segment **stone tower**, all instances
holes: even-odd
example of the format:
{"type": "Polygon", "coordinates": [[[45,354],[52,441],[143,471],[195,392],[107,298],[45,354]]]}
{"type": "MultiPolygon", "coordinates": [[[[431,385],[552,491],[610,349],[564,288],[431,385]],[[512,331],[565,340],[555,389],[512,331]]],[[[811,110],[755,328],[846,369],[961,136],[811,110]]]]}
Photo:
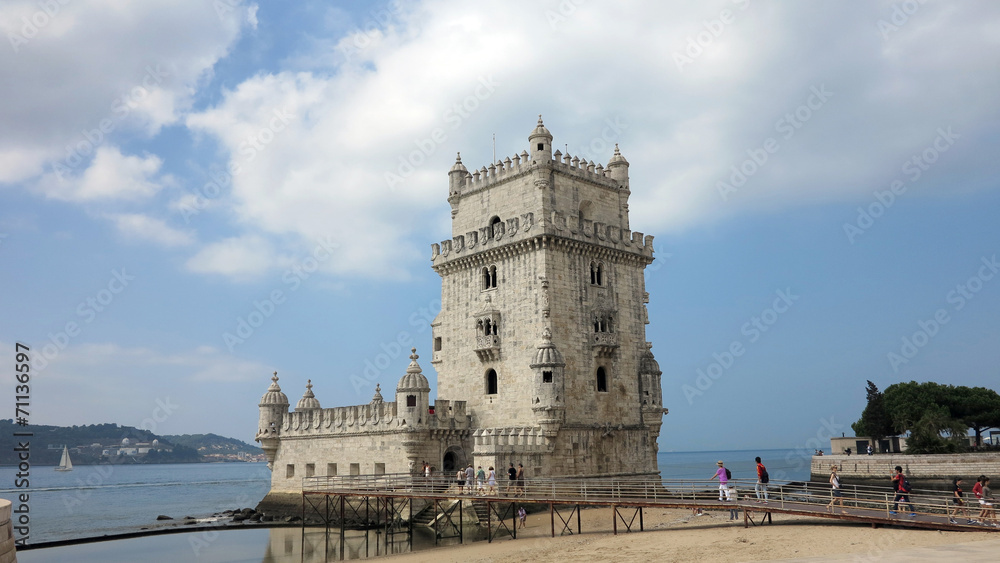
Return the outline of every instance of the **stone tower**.
{"type": "Polygon", "coordinates": [[[269,470],[273,468],[273,464],[280,441],[280,432],[283,425],[283,418],[288,413],[289,402],[286,395],[282,392],[278,382],[277,372],[273,372],[272,382],[261,399],[259,405],[259,419],[258,430],[255,437],[255,441],[260,442],[266,457],[269,470]]]}
{"type": "Polygon", "coordinates": [[[528,138],[530,150],[469,172],[458,157],[448,176],[453,238],[432,246],[433,269],[442,277],[442,311],[432,324],[433,363],[438,373],[438,395],[466,401],[473,428],[473,455],[477,464],[495,466],[500,473],[510,462],[524,464],[529,476],[577,474],[594,475],[657,475],[657,442],[663,414],[659,367],[645,338],[647,292],[644,285],[644,268],[653,261],[652,237],[629,230],[629,164],[616,147],[607,167],[552,150],[552,136],[540,119],[528,138]]]}

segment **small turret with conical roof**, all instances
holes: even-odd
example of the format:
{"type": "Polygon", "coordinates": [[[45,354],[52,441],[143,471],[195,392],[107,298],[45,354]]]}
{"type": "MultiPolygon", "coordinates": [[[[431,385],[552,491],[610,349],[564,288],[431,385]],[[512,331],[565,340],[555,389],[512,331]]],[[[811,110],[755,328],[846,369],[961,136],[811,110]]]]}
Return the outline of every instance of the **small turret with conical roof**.
{"type": "Polygon", "coordinates": [[[546,164],[552,160],[552,143],[553,137],[547,128],[544,125],[540,114],[536,126],[530,134],[528,138],[531,150],[530,155],[531,160],[538,163],[546,164]]]}
{"type": "Polygon", "coordinates": [[[411,426],[426,425],[428,420],[429,398],[430,389],[428,379],[422,374],[422,370],[417,362],[418,356],[414,346],[409,357],[411,361],[406,371],[397,384],[396,392],[397,414],[404,420],[406,424],[411,426]]]}
{"type": "Polygon", "coordinates": [[[541,340],[537,347],[534,359],[530,366],[535,375],[535,396],[532,402],[532,408],[544,433],[548,435],[554,435],[563,419],[565,410],[564,395],[565,390],[564,381],[564,369],[566,364],[562,355],[552,341],[552,335],[549,328],[545,327],[542,334],[541,340]]]}
{"type": "Polygon", "coordinates": [[[629,190],[629,163],[621,154],[617,143],[616,142],[614,153],[612,157],[608,162],[607,169],[611,178],[617,181],[617,182],[622,189],[629,190]]]}
{"type": "Polygon", "coordinates": [[[272,468],[273,463],[279,442],[280,430],[283,423],[283,418],[288,414],[289,402],[287,396],[282,392],[278,382],[277,372],[275,371],[272,376],[270,385],[259,403],[259,427],[254,441],[260,442],[268,462],[268,468],[272,468]]]}
{"type": "Polygon", "coordinates": [[[321,408],[319,401],[316,399],[312,389],[311,378],[307,382],[306,390],[296,406],[296,412],[301,411],[317,409],[321,408]]]}

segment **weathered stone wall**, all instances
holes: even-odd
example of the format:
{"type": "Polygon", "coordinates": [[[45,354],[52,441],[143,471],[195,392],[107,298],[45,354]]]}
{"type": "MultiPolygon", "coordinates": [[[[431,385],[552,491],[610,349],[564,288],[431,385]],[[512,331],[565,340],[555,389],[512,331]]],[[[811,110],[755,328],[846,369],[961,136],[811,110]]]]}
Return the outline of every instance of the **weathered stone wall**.
{"type": "Polygon", "coordinates": [[[869,480],[883,480],[888,483],[895,466],[902,466],[905,475],[917,479],[949,480],[955,477],[962,477],[966,483],[966,489],[970,490],[976,478],[983,474],[993,477],[1000,475],[1000,453],[976,453],[966,454],[907,455],[903,454],[855,455],[835,455],[813,456],[811,462],[811,475],[813,479],[824,480],[829,476],[831,465],[838,464],[840,475],[846,478],[855,478],[869,480]]]}
{"type": "Polygon", "coordinates": [[[0,499],[0,563],[16,563],[15,540],[13,536],[13,531],[11,519],[12,513],[12,505],[10,501],[0,499]]]}

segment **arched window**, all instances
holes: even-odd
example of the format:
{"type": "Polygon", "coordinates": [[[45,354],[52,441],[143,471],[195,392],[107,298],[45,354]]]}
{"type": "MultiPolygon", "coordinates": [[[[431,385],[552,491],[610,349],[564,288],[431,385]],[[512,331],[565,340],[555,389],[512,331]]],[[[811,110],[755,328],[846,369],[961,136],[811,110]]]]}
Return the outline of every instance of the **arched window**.
{"type": "Polygon", "coordinates": [[[607,378],[605,369],[602,367],[598,367],[597,372],[596,378],[597,390],[599,392],[607,392],[607,378]]]}
{"type": "Polygon", "coordinates": [[[494,395],[498,393],[498,382],[497,373],[494,369],[490,369],[486,375],[486,394],[494,395]]]}
{"type": "Polygon", "coordinates": [[[416,396],[414,395],[407,395],[406,398],[406,406],[409,407],[415,407],[416,405],[416,396]]]}
{"type": "Polygon", "coordinates": [[[590,265],[590,272],[591,284],[594,285],[603,286],[603,279],[604,275],[602,262],[592,261],[590,265]]]}
{"type": "Polygon", "coordinates": [[[483,267],[481,271],[482,281],[482,287],[484,290],[498,287],[497,286],[497,269],[495,265],[492,265],[488,267],[483,267]]]}

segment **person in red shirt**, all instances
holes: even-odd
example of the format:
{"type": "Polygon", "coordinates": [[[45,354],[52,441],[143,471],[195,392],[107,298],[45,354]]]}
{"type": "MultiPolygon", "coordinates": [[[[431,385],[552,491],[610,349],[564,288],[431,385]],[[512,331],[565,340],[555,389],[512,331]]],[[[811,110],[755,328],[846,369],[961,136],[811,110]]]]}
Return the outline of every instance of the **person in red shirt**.
{"type": "Polygon", "coordinates": [[[764,502],[766,505],[768,501],[768,491],[767,484],[769,480],[765,466],[761,463],[761,459],[759,456],[755,458],[756,463],[757,481],[755,485],[755,491],[758,503],[764,502]]]}

